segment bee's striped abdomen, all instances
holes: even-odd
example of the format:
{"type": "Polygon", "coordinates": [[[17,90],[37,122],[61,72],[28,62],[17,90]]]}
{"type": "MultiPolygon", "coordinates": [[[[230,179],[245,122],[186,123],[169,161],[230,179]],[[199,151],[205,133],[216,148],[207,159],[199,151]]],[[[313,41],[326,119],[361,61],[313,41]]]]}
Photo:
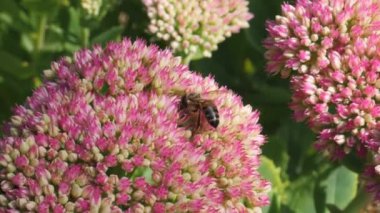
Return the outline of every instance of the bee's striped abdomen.
{"type": "Polygon", "coordinates": [[[203,106],[203,111],[209,124],[215,128],[218,126],[219,122],[219,116],[217,108],[214,106],[205,106],[204,108],[203,106]]]}

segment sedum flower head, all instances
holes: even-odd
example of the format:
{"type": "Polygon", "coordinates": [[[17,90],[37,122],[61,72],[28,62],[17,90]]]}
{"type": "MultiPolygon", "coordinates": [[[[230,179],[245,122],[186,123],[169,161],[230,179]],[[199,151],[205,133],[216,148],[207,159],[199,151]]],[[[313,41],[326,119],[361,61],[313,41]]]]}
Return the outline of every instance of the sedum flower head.
{"type": "Polygon", "coordinates": [[[364,174],[363,176],[366,181],[366,190],[372,194],[373,194],[375,202],[378,202],[380,199],[380,164],[376,165],[373,165],[369,166],[365,169],[364,174]]]}
{"type": "MultiPolygon", "coordinates": [[[[368,191],[373,194],[374,201],[376,202],[380,201],[380,148],[376,149],[378,150],[372,150],[368,153],[370,157],[366,158],[371,162],[366,162],[366,166],[362,176],[365,181],[367,191],[368,191]]],[[[379,125],[376,129],[371,132],[374,142],[375,140],[378,144],[380,141],[380,133],[379,129],[379,125]]]]}
{"type": "Polygon", "coordinates": [[[102,6],[102,0],[81,0],[81,5],[83,9],[86,13],[89,16],[94,17],[99,15],[101,6],[102,6]]]}
{"type": "Polygon", "coordinates": [[[253,16],[248,10],[248,1],[244,0],[181,0],[177,1],[167,0],[143,0],[150,20],[148,31],[161,40],[166,41],[177,54],[189,56],[190,54],[193,58],[210,57],[212,51],[217,50],[217,45],[223,41],[233,33],[239,32],[241,28],[246,28],[249,26],[248,22],[253,16]]]}
{"type": "Polygon", "coordinates": [[[98,47],[77,52],[73,58],[64,58],[52,64],[51,70],[45,71],[46,81],[23,105],[17,107],[0,140],[0,212],[28,211],[43,212],[188,212],[259,212],[261,206],[268,204],[267,192],[270,187],[269,183],[261,178],[257,170],[259,165],[260,147],[265,141],[258,123],[258,112],[242,104],[241,99],[227,89],[218,87],[211,77],[204,78],[190,71],[167,51],[161,51],[155,46],[148,46],[142,41],[132,42],[126,39],[119,43],[111,43],[104,49],[98,47]],[[209,91],[216,91],[220,94],[212,99],[219,109],[220,123],[217,129],[203,131],[192,135],[190,130],[177,125],[179,115],[177,111],[181,95],[192,92],[203,94],[209,91]]]}
{"type": "Polygon", "coordinates": [[[282,77],[291,77],[291,85],[293,92],[291,107],[297,120],[306,120],[312,129],[319,134],[317,148],[327,152],[334,158],[341,158],[352,149],[356,149],[359,155],[364,154],[367,148],[377,149],[378,145],[371,137],[371,129],[375,128],[380,119],[379,91],[380,85],[379,75],[380,67],[380,51],[376,48],[380,43],[380,2],[375,0],[319,0],[315,1],[305,0],[298,0],[294,6],[286,3],[282,5],[282,14],[266,24],[269,35],[264,44],[267,49],[265,56],[268,61],[267,70],[273,74],[280,73],[282,77]]]}

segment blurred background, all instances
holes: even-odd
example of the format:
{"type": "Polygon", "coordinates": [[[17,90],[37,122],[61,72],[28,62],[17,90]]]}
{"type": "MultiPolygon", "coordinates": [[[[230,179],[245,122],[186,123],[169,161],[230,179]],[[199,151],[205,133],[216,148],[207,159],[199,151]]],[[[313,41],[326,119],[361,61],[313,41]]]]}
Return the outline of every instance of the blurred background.
{"type": "MultiPolygon", "coordinates": [[[[272,182],[271,206],[265,208],[263,212],[358,212],[366,202],[366,197],[358,186],[358,174],[354,167],[348,168],[337,163],[332,163],[320,154],[315,152],[312,146],[315,136],[305,124],[295,123],[292,118],[292,113],[288,108],[291,93],[289,89],[288,80],[270,76],[265,71],[264,49],[261,43],[266,36],[265,20],[272,19],[280,12],[282,0],[250,0],[250,11],[256,16],[250,22],[250,27],[229,38],[218,46],[218,50],[211,57],[190,62],[191,69],[206,75],[212,74],[221,85],[225,85],[242,96],[245,104],[250,104],[261,112],[260,121],[269,142],[264,146],[261,173],[272,182]]],[[[12,107],[23,102],[41,83],[42,71],[49,68],[51,62],[80,49],[95,44],[103,45],[109,41],[117,41],[126,35],[132,39],[143,38],[164,48],[165,45],[153,39],[147,32],[146,28],[149,22],[141,0],[30,0],[0,0],[0,123],[10,118],[12,107]]]]}

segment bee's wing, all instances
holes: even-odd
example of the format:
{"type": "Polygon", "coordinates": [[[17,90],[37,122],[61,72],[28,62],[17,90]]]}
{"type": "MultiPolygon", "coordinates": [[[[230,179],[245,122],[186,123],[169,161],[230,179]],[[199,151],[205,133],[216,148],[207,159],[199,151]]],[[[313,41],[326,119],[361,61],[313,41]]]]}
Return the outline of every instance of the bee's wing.
{"type": "Polygon", "coordinates": [[[232,92],[224,87],[221,87],[221,88],[217,90],[205,91],[200,94],[200,95],[202,99],[202,100],[206,101],[210,101],[214,100],[220,96],[224,95],[229,92],[232,92]]]}
{"type": "Polygon", "coordinates": [[[190,94],[200,94],[198,95],[200,96],[193,99],[201,100],[210,101],[214,100],[220,96],[222,96],[226,94],[226,93],[230,93],[233,92],[225,87],[220,87],[220,88],[212,90],[201,90],[201,92],[192,91],[178,90],[174,90],[168,93],[170,94],[179,97],[190,94]]]}

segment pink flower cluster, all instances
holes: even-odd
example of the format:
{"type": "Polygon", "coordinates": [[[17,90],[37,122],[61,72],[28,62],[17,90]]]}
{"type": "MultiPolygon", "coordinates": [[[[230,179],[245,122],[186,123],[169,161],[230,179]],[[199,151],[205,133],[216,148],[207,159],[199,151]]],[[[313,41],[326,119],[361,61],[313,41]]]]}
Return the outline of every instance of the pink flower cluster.
{"type": "MultiPolygon", "coordinates": [[[[376,202],[380,201],[380,148],[371,152],[370,151],[371,156],[369,165],[367,165],[363,174],[363,178],[366,182],[366,187],[368,191],[374,194],[375,203],[376,202]]],[[[373,137],[376,142],[380,142],[380,134],[379,130],[375,130],[373,136],[373,137]]]]}
{"type": "Polygon", "coordinates": [[[293,92],[292,102],[290,106],[293,111],[297,121],[306,120],[312,129],[319,134],[316,145],[319,150],[325,151],[333,158],[341,158],[353,149],[360,155],[364,154],[367,148],[378,149],[378,144],[371,138],[371,129],[375,129],[380,119],[379,91],[380,85],[380,51],[377,47],[380,43],[380,2],[376,0],[319,0],[315,1],[305,0],[298,0],[295,5],[286,4],[282,5],[282,15],[267,23],[267,28],[269,35],[264,44],[267,49],[265,56],[268,61],[267,70],[274,74],[279,73],[284,77],[291,77],[291,85],[293,92]]]}
{"type": "Polygon", "coordinates": [[[51,69],[45,71],[45,81],[22,106],[17,107],[0,140],[0,212],[23,212],[30,211],[43,213],[80,212],[246,212],[257,211],[269,202],[267,194],[271,184],[263,180],[257,170],[260,163],[261,146],[265,141],[258,123],[258,112],[242,104],[241,98],[224,88],[219,88],[211,77],[204,78],[192,72],[168,51],[161,51],[155,46],[148,46],[141,40],[133,42],[125,38],[121,43],[109,43],[105,49],[98,47],[77,52],[73,58],[64,58],[52,64],[51,69]],[[212,99],[219,109],[220,121],[218,128],[194,134],[186,128],[178,126],[178,104],[182,95],[191,92],[203,94],[215,90],[221,93],[212,99]]]}
{"type": "Polygon", "coordinates": [[[312,130],[319,134],[316,144],[317,149],[327,153],[332,159],[340,159],[353,150],[357,155],[362,156],[367,153],[374,158],[374,166],[368,167],[364,174],[367,180],[367,188],[375,194],[376,199],[380,200],[380,157],[379,153],[380,136],[379,132],[380,124],[380,52],[379,48],[380,42],[380,2],[376,0],[298,0],[295,5],[286,4],[282,5],[282,15],[277,16],[275,20],[267,22],[267,28],[269,35],[264,44],[267,49],[265,56],[268,61],[267,70],[273,74],[280,73],[283,78],[290,77],[293,93],[291,107],[297,121],[306,120],[312,130]]]}
{"type": "Polygon", "coordinates": [[[366,183],[366,190],[374,195],[374,199],[375,201],[379,201],[380,199],[380,164],[378,160],[377,164],[379,165],[372,165],[367,167],[364,172],[363,178],[365,179],[366,183]]]}
{"type": "Polygon", "coordinates": [[[179,0],[175,1],[163,0],[143,0],[146,7],[148,16],[150,20],[148,31],[160,40],[166,41],[175,52],[180,55],[191,56],[194,58],[211,57],[211,52],[217,49],[217,45],[232,34],[239,32],[241,28],[245,28],[249,27],[248,21],[254,16],[248,10],[248,1],[244,0],[179,0]]]}

